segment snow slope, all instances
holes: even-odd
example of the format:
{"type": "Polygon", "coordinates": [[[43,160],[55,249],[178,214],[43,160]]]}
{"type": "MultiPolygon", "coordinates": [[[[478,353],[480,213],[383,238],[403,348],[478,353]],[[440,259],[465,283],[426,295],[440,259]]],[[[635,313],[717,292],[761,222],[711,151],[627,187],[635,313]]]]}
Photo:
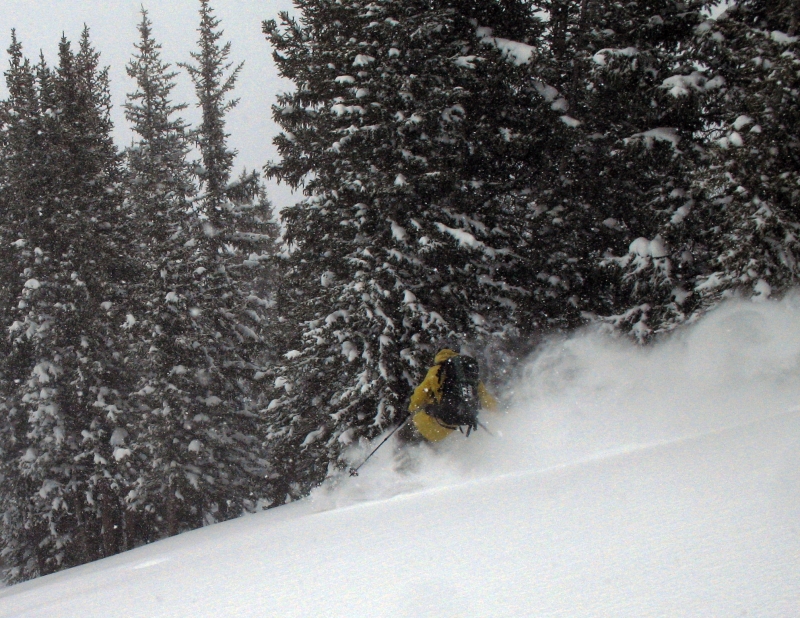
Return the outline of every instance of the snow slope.
{"type": "MultiPolygon", "coordinates": [[[[646,351],[590,333],[548,344],[528,365],[506,414],[487,418],[495,436],[482,432],[414,452],[411,471],[397,473],[395,455],[388,445],[364,468],[361,476],[318,489],[309,499],[156,543],[118,556],[0,591],[0,616],[18,617],[385,616],[570,616],[720,616],[793,617],[800,613],[800,303],[796,297],[778,304],[730,304],[673,339],[646,351]]],[[[354,461],[367,452],[363,444],[354,461]]]]}

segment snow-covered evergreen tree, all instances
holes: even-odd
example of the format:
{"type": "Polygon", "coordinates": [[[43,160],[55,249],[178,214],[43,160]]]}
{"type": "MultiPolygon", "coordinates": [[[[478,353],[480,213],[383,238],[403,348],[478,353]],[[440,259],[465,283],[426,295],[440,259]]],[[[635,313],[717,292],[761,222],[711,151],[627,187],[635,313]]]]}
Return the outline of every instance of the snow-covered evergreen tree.
{"type": "MultiPolygon", "coordinates": [[[[124,288],[133,271],[126,239],[115,224],[122,216],[118,155],[111,138],[107,71],[100,68],[86,29],[76,53],[62,37],[58,67],[51,71],[42,60],[36,71],[36,105],[30,108],[37,125],[34,142],[16,144],[15,157],[6,157],[7,173],[19,180],[14,190],[21,200],[17,206],[25,216],[16,245],[20,267],[15,288],[18,304],[16,319],[10,328],[12,349],[5,363],[19,373],[19,382],[7,404],[24,428],[25,441],[15,447],[11,467],[13,494],[4,496],[15,508],[14,524],[4,529],[4,554],[14,567],[7,577],[14,581],[117,552],[121,545],[120,492],[124,491],[126,471],[118,455],[124,449],[126,416],[121,394],[127,390],[125,346],[119,342],[116,310],[124,301],[124,288]],[[35,158],[37,164],[20,167],[35,158]]],[[[9,90],[30,89],[30,70],[16,71],[18,54],[12,50],[9,90]]],[[[23,100],[12,94],[9,111],[23,115],[23,100]]]]}
{"type": "Polygon", "coordinates": [[[126,188],[130,225],[145,274],[132,288],[133,301],[125,325],[134,338],[132,353],[139,361],[136,392],[131,399],[140,411],[133,433],[131,459],[137,467],[135,482],[127,498],[132,518],[137,519],[136,542],[147,541],[175,533],[178,524],[173,477],[184,475],[185,469],[171,465],[173,460],[162,453],[171,449],[173,426],[181,421],[158,416],[166,409],[169,416],[171,402],[176,414],[181,408],[180,393],[173,383],[174,367],[180,365],[181,337],[192,325],[191,315],[170,313],[170,300],[184,281],[193,286],[195,277],[190,268],[198,232],[197,218],[192,214],[191,200],[195,191],[187,157],[190,147],[188,128],[178,114],[187,106],[171,102],[175,74],[161,58],[160,46],[152,37],[152,24],[143,9],[134,56],[126,70],[136,84],[136,90],[128,95],[125,112],[137,139],[126,152],[127,165],[126,188]],[[144,393],[162,404],[158,409],[141,398],[144,393]]]}
{"type": "MultiPolygon", "coordinates": [[[[40,121],[34,71],[29,61],[23,57],[21,44],[12,30],[12,41],[9,51],[9,67],[5,74],[9,95],[0,108],[2,126],[0,150],[0,204],[2,208],[2,222],[0,226],[0,319],[5,333],[12,322],[16,311],[20,263],[26,260],[19,253],[28,208],[36,201],[31,193],[37,189],[30,181],[29,175],[39,161],[37,145],[40,121]]],[[[32,568],[36,567],[36,547],[38,531],[25,528],[26,505],[18,502],[17,498],[37,491],[19,475],[19,454],[26,441],[27,423],[25,417],[14,405],[15,390],[24,377],[28,362],[10,363],[12,349],[8,336],[0,338],[0,352],[3,360],[0,364],[0,477],[0,512],[2,516],[2,547],[24,548],[15,558],[33,562],[32,568]]]]}
{"type": "MultiPolygon", "coordinates": [[[[149,215],[156,218],[168,216],[169,211],[165,212],[163,201],[171,199],[178,203],[180,208],[185,208],[188,200],[194,191],[187,158],[190,147],[187,127],[183,120],[173,116],[186,108],[186,104],[175,104],[170,99],[177,73],[170,71],[170,65],[163,62],[160,54],[161,46],[153,39],[151,22],[146,11],[142,9],[142,20],[138,27],[140,38],[135,45],[136,51],[127,68],[128,75],[137,82],[137,90],[129,95],[125,106],[126,116],[139,140],[126,151],[128,175],[128,198],[137,214],[144,210],[150,210],[149,215]]],[[[153,237],[154,242],[161,242],[175,233],[170,226],[152,220],[147,233],[142,234],[143,238],[153,237]]]]}
{"type": "MultiPolygon", "coordinates": [[[[685,84],[697,78],[698,73],[689,53],[694,28],[700,21],[700,3],[668,1],[624,6],[611,2],[605,7],[598,27],[618,33],[602,40],[603,49],[594,51],[587,105],[593,118],[604,119],[595,125],[605,133],[601,146],[602,174],[612,181],[596,194],[596,201],[605,205],[594,224],[607,232],[606,247],[595,247],[606,252],[603,264],[611,273],[612,303],[609,308],[614,314],[607,321],[641,341],[687,320],[697,302],[690,292],[700,256],[694,256],[691,179],[699,161],[698,132],[703,126],[702,100],[698,92],[684,92],[685,84]]],[[[706,83],[710,91],[716,83],[706,83]]]]}
{"type": "Polygon", "coordinates": [[[201,161],[197,172],[204,189],[204,213],[211,224],[221,228],[225,226],[224,218],[226,210],[223,206],[227,199],[227,188],[233,163],[236,153],[228,147],[227,140],[229,136],[225,131],[225,118],[228,112],[238,104],[238,99],[230,99],[229,95],[234,88],[243,64],[235,66],[229,61],[231,42],[220,43],[224,33],[220,26],[221,20],[216,18],[208,0],[201,0],[198,50],[191,53],[193,62],[181,64],[188,72],[194,84],[198,100],[197,105],[202,110],[202,122],[195,136],[201,155],[201,161]]]}
{"type": "Polygon", "coordinates": [[[299,3],[300,21],[283,14],[283,29],[273,22],[264,23],[281,73],[295,83],[295,91],[281,96],[273,114],[285,131],[275,140],[283,159],[267,169],[271,176],[305,191],[306,200],[282,212],[290,254],[286,286],[300,328],[275,381],[276,394],[270,405],[272,429],[270,438],[283,470],[273,490],[277,499],[296,496],[321,479],[335,466],[344,447],[362,436],[372,437],[403,415],[408,392],[430,363],[437,343],[483,342],[517,332],[531,294],[514,281],[521,273],[517,231],[523,195],[513,195],[515,152],[534,153],[541,137],[527,116],[532,97],[508,77],[529,61],[536,49],[523,39],[539,27],[522,2],[426,2],[309,0],[299,3]]]}
{"type": "Polygon", "coordinates": [[[9,95],[0,110],[3,128],[0,145],[2,156],[0,163],[0,198],[2,205],[2,223],[0,227],[0,265],[0,319],[4,327],[8,328],[16,303],[15,292],[18,276],[14,244],[23,232],[26,213],[25,204],[31,200],[30,190],[34,189],[26,179],[30,169],[38,163],[35,145],[39,128],[38,115],[38,101],[36,96],[34,71],[29,60],[23,57],[21,44],[12,29],[12,42],[9,48],[9,67],[5,74],[9,95]]]}
{"type": "Polygon", "coordinates": [[[797,30],[800,3],[791,0],[755,1],[742,0],[730,4],[718,18],[701,23],[696,32],[698,61],[707,67],[707,78],[721,85],[706,100],[708,111],[708,161],[697,175],[695,191],[701,196],[697,209],[702,222],[702,241],[707,248],[709,259],[697,279],[694,292],[699,298],[699,311],[711,307],[722,297],[735,293],[762,299],[779,295],[798,283],[800,275],[800,206],[800,41],[797,30]]]}
{"type": "Polygon", "coordinates": [[[222,33],[208,3],[202,1],[199,51],[192,54],[196,64],[185,65],[194,81],[204,121],[191,135],[176,116],[182,107],[169,103],[174,77],[160,58],[159,47],[153,40],[146,14],[140,26],[140,41],[129,72],[137,81],[137,91],[130,96],[127,111],[138,139],[130,155],[131,201],[143,244],[152,257],[146,261],[153,276],[140,288],[141,310],[129,320],[141,343],[142,376],[133,397],[141,415],[132,456],[145,464],[132,500],[154,526],[148,534],[168,535],[240,514],[261,498],[265,464],[260,454],[259,419],[254,403],[257,398],[254,379],[262,368],[265,301],[254,292],[259,270],[272,245],[271,207],[254,175],[248,173],[231,183],[230,174],[235,152],[228,148],[224,117],[234,102],[227,99],[239,69],[226,76],[230,44],[219,45],[222,33]],[[197,141],[202,161],[193,165],[199,183],[195,195],[186,161],[189,137],[197,141]]]}
{"type": "Polygon", "coordinates": [[[798,184],[797,86],[799,82],[796,28],[797,4],[792,2],[735,2],[718,17],[695,25],[690,36],[681,38],[677,59],[691,63],[669,67],[671,74],[662,71],[661,90],[685,110],[703,111],[691,135],[675,133],[681,140],[675,149],[682,155],[671,168],[681,172],[682,180],[666,166],[653,177],[664,188],[660,198],[653,201],[646,230],[632,241],[627,255],[606,261],[623,267],[621,280],[615,287],[626,310],[609,320],[643,338],[694,319],[725,297],[735,293],[761,298],[781,293],[797,283],[798,184]]]}
{"type": "Polygon", "coordinates": [[[687,314],[685,286],[691,267],[686,265],[682,223],[690,205],[690,176],[696,161],[695,134],[702,126],[697,92],[681,97],[674,96],[675,79],[682,80],[693,71],[687,48],[699,19],[700,2],[673,2],[628,3],[598,0],[577,2],[554,0],[536,4],[549,13],[547,82],[554,100],[566,114],[561,119],[575,128],[570,137],[554,155],[554,167],[541,207],[562,209],[560,236],[564,247],[559,260],[578,283],[576,299],[582,311],[600,315],[620,329],[644,340],[651,336],[657,324],[681,322],[687,314]]]}

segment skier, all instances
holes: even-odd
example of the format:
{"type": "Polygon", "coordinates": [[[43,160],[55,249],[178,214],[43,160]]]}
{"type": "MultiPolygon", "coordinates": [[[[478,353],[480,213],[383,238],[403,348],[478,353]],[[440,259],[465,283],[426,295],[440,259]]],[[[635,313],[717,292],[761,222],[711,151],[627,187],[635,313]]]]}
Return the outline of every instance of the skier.
{"type": "Polygon", "coordinates": [[[496,400],[487,390],[479,378],[479,371],[477,361],[471,357],[459,354],[450,349],[444,348],[436,353],[433,366],[429,369],[425,378],[415,390],[411,397],[409,407],[409,419],[399,431],[398,436],[401,442],[415,444],[425,441],[432,442],[439,442],[456,430],[466,428],[467,435],[478,426],[477,415],[481,408],[496,412],[498,406],[496,400]]]}
{"type": "Polygon", "coordinates": [[[478,363],[473,357],[459,354],[448,348],[442,348],[435,355],[434,366],[429,369],[425,378],[415,390],[410,400],[408,417],[399,425],[356,467],[350,469],[350,476],[358,476],[358,472],[384,443],[396,433],[398,440],[396,454],[398,471],[413,469],[413,462],[406,445],[415,445],[424,442],[440,442],[457,429],[466,430],[467,437],[479,424],[477,418],[481,407],[495,412],[498,406],[496,400],[486,389],[480,380],[478,363]]]}

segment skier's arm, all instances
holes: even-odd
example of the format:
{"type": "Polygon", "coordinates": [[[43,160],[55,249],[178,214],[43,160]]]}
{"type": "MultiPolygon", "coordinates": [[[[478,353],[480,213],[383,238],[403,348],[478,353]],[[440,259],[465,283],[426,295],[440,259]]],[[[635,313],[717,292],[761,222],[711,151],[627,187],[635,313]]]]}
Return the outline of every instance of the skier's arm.
{"type": "Polygon", "coordinates": [[[418,412],[425,411],[426,407],[436,402],[436,395],[438,394],[439,384],[438,375],[439,365],[430,368],[424,380],[415,390],[410,399],[409,411],[412,415],[418,412]]]}
{"type": "Polygon", "coordinates": [[[496,412],[498,409],[498,402],[495,397],[490,394],[482,382],[478,383],[478,394],[483,408],[491,412],[496,412]]]}

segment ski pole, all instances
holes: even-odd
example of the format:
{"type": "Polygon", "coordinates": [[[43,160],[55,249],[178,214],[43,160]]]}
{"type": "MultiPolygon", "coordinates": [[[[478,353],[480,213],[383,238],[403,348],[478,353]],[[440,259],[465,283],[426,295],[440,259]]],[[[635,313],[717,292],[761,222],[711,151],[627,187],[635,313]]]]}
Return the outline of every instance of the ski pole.
{"type": "Polygon", "coordinates": [[[404,425],[410,417],[410,414],[407,414],[404,418],[390,433],[365,459],[359,466],[355,468],[351,468],[349,472],[350,476],[358,476],[358,471],[375,453],[385,443],[391,438],[394,433],[404,425]]]}
{"type": "Polygon", "coordinates": [[[486,431],[489,435],[494,437],[495,435],[485,424],[477,420],[477,424],[486,431]]]}

